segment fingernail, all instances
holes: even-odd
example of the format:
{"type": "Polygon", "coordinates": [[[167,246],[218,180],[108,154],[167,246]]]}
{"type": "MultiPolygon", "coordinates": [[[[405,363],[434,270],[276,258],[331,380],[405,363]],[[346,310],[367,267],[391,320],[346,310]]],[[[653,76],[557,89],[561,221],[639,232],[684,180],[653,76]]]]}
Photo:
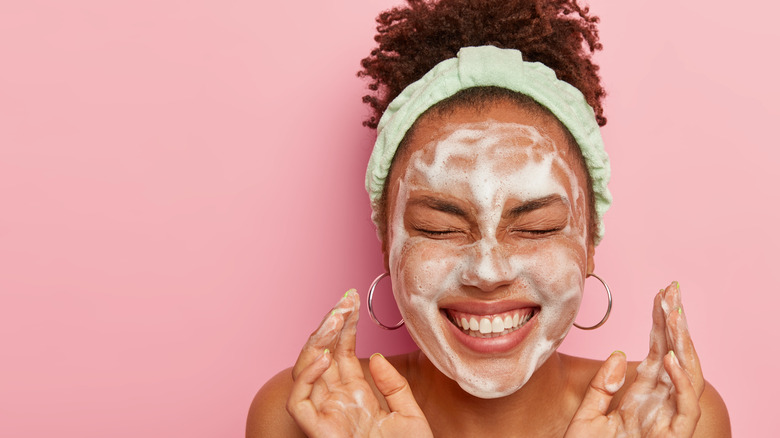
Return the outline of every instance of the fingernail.
{"type": "Polygon", "coordinates": [[[678,281],[673,281],[673,283],[677,290],[678,291],[680,290],[680,286],[678,281]]]}
{"type": "Polygon", "coordinates": [[[330,315],[332,316],[336,314],[338,312],[336,311],[338,310],[334,309],[332,310],[330,315]]]}
{"type": "Polygon", "coordinates": [[[356,292],[356,289],[354,288],[350,288],[352,289],[347,290],[343,296],[343,298],[345,298],[352,292],[356,292]]]}
{"type": "Polygon", "coordinates": [[[683,308],[679,307],[677,309],[679,315],[682,315],[682,309],[683,308]]]}
{"type": "Polygon", "coordinates": [[[664,293],[665,289],[664,290],[663,288],[659,290],[659,293],[664,293]]]}
{"type": "Polygon", "coordinates": [[[325,348],[323,352],[323,355],[328,355],[330,352],[331,351],[327,348],[325,348]]]}
{"type": "Polygon", "coordinates": [[[679,367],[681,367],[680,361],[674,352],[675,351],[670,350],[669,353],[671,357],[673,362],[679,367]]]}
{"type": "Polygon", "coordinates": [[[627,355],[622,351],[620,350],[616,350],[614,351],[613,351],[612,355],[617,354],[615,353],[621,354],[625,356],[627,355]]]}
{"type": "Polygon", "coordinates": [[[376,356],[380,356],[380,357],[384,358],[384,357],[381,353],[377,352],[373,354],[372,354],[370,358],[371,359],[376,356]]]}

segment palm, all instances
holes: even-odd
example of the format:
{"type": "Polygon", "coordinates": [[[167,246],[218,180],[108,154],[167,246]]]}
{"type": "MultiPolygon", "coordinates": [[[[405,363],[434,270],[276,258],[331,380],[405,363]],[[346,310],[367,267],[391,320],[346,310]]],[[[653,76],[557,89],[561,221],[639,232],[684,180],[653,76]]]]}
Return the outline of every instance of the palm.
{"type": "Polygon", "coordinates": [[[365,378],[361,365],[354,353],[355,343],[355,333],[358,316],[359,302],[357,295],[348,293],[307,342],[293,370],[295,383],[288,402],[288,410],[304,432],[311,437],[349,437],[432,436],[428,423],[416,402],[406,381],[381,355],[372,356],[369,366],[377,388],[385,397],[390,411],[384,410],[365,378]]]}
{"type": "Polygon", "coordinates": [[[327,389],[320,390],[312,393],[311,400],[316,409],[316,428],[325,436],[337,437],[342,436],[355,436],[357,431],[364,431],[372,427],[372,423],[382,412],[368,385],[353,382],[348,384],[329,385],[327,389]]]}
{"type": "Polygon", "coordinates": [[[614,410],[606,412],[612,397],[622,384],[626,369],[625,356],[621,354],[613,354],[605,363],[591,382],[591,386],[567,431],[567,436],[582,437],[634,436],[651,437],[671,437],[692,436],[700,414],[698,400],[703,391],[704,382],[696,353],[693,347],[682,312],[678,286],[674,283],[656,297],[653,315],[653,328],[651,332],[651,348],[646,359],[638,366],[636,379],[627,389],[614,410]]]}

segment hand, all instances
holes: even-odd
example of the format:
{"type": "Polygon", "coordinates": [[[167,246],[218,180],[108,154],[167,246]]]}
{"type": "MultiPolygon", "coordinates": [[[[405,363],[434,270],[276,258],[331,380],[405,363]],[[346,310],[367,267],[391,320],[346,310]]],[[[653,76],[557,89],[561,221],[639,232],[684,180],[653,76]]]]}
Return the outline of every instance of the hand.
{"type": "Polygon", "coordinates": [[[692,437],[701,413],[699,399],[704,389],[704,381],[697,355],[690,337],[680,298],[679,284],[674,282],[655,297],[653,313],[653,326],[650,337],[650,351],[645,360],[638,366],[636,378],[612,412],[607,411],[614,394],[623,386],[626,372],[626,356],[620,352],[613,353],[604,363],[591,382],[588,390],[566,433],[567,437],[601,437],[624,436],[659,437],[692,437]]]}
{"type": "Polygon", "coordinates": [[[307,341],[293,369],[294,384],[287,405],[287,410],[308,437],[433,437],[430,428],[410,389],[408,383],[383,356],[376,354],[370,358],[369,369],[377,387],[385,398],[391,412],[384,411],[364,376],[361,365],[355,354],[355,340],[360,301],[355,291],[350,289],[307,341]]]}

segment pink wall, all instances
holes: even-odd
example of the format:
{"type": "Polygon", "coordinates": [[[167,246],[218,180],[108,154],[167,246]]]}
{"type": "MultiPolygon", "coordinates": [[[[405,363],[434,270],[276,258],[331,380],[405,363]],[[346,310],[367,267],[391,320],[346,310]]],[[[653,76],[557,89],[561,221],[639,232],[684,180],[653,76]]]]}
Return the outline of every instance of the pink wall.
{"type": "MultiPolygon", "coordinates": [[[[26,1],[2,1],[0,28],[0,436],[126,437],[149,436],[242,436],[247,407],[259,386],[277,371],[292,364],[302,343],[326,311],[348,287],[364,290],[382,268],[362,182],[372,134],[361,127],[363,83],[353,75],[372,45],[373,17],[396,0],[352,0],[297,2],[133,0],[26,1]]],[[[779,117],[776,3],[747,0],[734,7],[717,7],[710,0],[592,1],[593,10],[602,17],[602,40],[607,50],[599,57],[610,95],[606,105],[610,124],[603,131],[614,166],[612,188],[617,203],[607,217],[607,237],[597,252],[597,272],[608,280],[616,293],[613,318],[596,332],[573,331],[562,350],[601,359],[618,348],[637,361],[646,354],[652,295],[671,280],[679,279],[705,374],[728,402],[736,436],[766,436],[774,427],[778,345],[768,337],[777,329],[779,216],[777,198],[779,152],[776,133],[779,117]]],[[[358,349],[361,354],[401,352],[411,347],[406,334],[381,332],[363,314],[358,349]]],[[[589,282],[580,321],[596,321],[604,308],[600,289],[589,282]]]]}

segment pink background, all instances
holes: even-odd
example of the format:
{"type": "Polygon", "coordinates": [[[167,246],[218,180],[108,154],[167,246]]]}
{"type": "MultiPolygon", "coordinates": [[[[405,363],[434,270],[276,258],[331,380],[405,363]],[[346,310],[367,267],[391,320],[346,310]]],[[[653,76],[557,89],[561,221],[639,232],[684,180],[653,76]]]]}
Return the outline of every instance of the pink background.
{"type": "MultiPolygon", "coordinates": [[[[5,1],[0,4],[0,371],[0,436],[44,437],[242,436],[247,408],[256,390],[273,374],[293,363],[300,347],[326,311],[348,287],[364,291],[383,266],[362,185],[373,133],[362,127],[364,83],[355,77],[359,61],[373,47],[373,18],[395,0],[346,0],[298,2],[137,0],[5,1]]],[[[603,132],[613,164],[614,208],[607,214],[607,238],[597,251],[597,272],[609,281],[615,292],[615,311],[606,326],[594,332],[573,331],[561,350],[600,359],[619,348],[638,361],[646,355],[652,295],[671,280],[679,280],[706,377],[718,388],[730,409],[735,436],[768,436],[776,427],[777,364],[778,292],[778,139],[777,3],[749,0],[725,8],[704,0],[592,1],[606,50],[598,56],[610,95],[606,104],[609,123],[603,132]]],[[[359,354],[405,352],[411,345],[405,332],[386,333],[373,326],[364,311],[359,330],[359,354]]],[[[588,282],[580,323],[598,320],[605,304],[599,285],[588,282]]],[[[388,297],[378,303],[386,320],[394,318],[388,297]]]]}

